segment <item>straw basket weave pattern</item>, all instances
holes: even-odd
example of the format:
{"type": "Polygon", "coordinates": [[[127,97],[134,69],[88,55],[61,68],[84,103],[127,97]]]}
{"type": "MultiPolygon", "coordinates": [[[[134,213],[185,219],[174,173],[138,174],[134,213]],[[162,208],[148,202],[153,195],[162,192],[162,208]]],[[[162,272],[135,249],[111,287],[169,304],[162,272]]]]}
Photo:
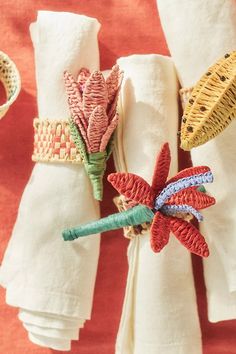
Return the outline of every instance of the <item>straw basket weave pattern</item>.
{"type": "Polygon", "coordinates": [[[189,150],[194,147],[202,145],[222,132],[236,116],[236,50],[233,53],[227,54],[213,65],[201,78],[194,87],[188,101],[184,95],[185,91],[181,90],[182,100],[186,103],[182,120],[181,131],[181,147],[185,150],[189,150]]]}
{"type": "MultiPolygon", "coordinates": [[[[124,236],[125,237],[129,239],[131,239],[138,235],[143,235],[147,233],[150,229],[151,224],[149,223],[142,223],[144,224],[133,226],[128,226],[123,228],[124,236]]],[[[128,203],[125,198],[125,197],[121,195],[119,196],[114,198],[114,203],[119,211],[120,212],[122,212],[128,209],[128,203]]]]}
{"type": "Polygon", "coordinates": [[[7,100],[4,104],[0,105],[0,118],[2,118],[6,113],[10,106],[15,100],[19,94],[21,85],[20,76],[17,68],[13,61],[4,53],[0,51],[0,80],[5,88],[7,100]]]}
{"type": "Polygon", "coordinates": [[[32,160],[36,162],[61,162],[80,163],[82,162],[81,157],[72,139],[70,132],[69,121],[53,121],[40,119],[36,118],[34,121],[34,149],[32,157],[32,160]]]}

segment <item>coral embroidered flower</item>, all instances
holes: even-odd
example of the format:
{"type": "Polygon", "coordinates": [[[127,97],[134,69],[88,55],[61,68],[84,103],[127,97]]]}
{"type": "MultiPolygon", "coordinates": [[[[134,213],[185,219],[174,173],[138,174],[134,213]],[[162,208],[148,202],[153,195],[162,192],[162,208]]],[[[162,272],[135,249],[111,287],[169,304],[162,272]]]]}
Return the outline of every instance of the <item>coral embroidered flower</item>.
{"type": "Polygon", "coordinates": [[[122,80],[123,74],[118,65],[115,65],[106,80],[100,71],[94,71],[92,74],[87,68],[82,68],[79,73],[77,80],[74,79],[72,75],[65,70],[64,77],[69,106],[71,112],[70,127],[73,139],[79,151],[92,184],[95,199],[101,200],[103,192],[102,181],[106,166],[106,162],[110,155],[112,149],[113,135],[118,123],[117,104],[118,96],[122,80]]]}
{"type": "Polygon", "coordinates": [[[150,237],[151,246],[154,252],[159,252],[167,245],[171,231],[182,244],[191,252],[206,258],[209,254],[207,243],[196,227],[187,221],[189,214],[197,218],[201,222],[203,218],[199,211],[216,203],[214,198],[202,192],[198,188],[204,183],[211,183],[213,180],[213,176],[208,166],[191,167],[180,172],[174,177],[167,181],[171,160],[169,146],[167,142],[163,146],[157,159],[151,186],[142,178],[134,174],[128,173],[114,173],[109,175],[108,179],[117,190],[121,194],[130,202],[130,208],[118,214],[114,214],[100,220],[77,228],[64,231],[63,236],[65,240],[71,240],[78,237],[114,229],[130,225],[137,225],[146,222],[151,222],[150,237]]]}

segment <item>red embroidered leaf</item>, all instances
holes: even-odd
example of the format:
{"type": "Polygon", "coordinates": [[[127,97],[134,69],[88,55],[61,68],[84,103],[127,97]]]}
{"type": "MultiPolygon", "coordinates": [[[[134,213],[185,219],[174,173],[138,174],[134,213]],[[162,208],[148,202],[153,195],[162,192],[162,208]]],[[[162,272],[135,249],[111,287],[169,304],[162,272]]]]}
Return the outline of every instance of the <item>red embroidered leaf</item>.
{"type": "Polygon", "coordinates": [[[89,120],[88,132],[88,136],[90,147],[89,153],[90,152],[96,152],[100,151],[100,147],[102,138],[107,129],[108,123],[108,118],[106,114],[106,112],[103,106],[97,106],[92,113],[89,120]]]}
{"type": "Polygon", "coordinates": [[[181,171],[173,177],[167,181],[167,185],[178,180],[182,178],[189,177],[198,174],[205,173],[210,171],[210,168],[207,166],[195,166],[197,167],[193,167],[187,168],[181,171]]]}
{"type": "Polygon", "coordinates": [[[177,238],[189,251],[198,255],[202,257],[208,257],[209,255],[209,251],[208,246],[204,238],[198,230],[190,223],[182,219],[173,217],[170,217],[170,226],[171,230],[177,238]]]}
{"type": "Polygon", "coordinates": [[[172,196],[171,198],[167,200],[166,204],[173,205],[177,205],[186,204],[191,206],[198,210],[206,208],[211,206],[215,204],[215,199],[205,193],[203,193],[197,190],[196,187],[190,187],[188,188],[180,191],[173,195],[172,196]]]}
{"type": "Polygon", "coordinates": [[[152,187],[156,194],[158,194],[163,188],[166,182],[169,172],[170,165],[171,159],[170,151],[168,142],[167,144],[166,142],[162,147],[162,148],[157,158],[153,176],[152,185],[152,187]]]}
{"type": "Polygon", "coordinates": [[[168,242],[169,241],[170,227],[170,223],[169,218],[166,217],[158,211],[155,215],[152,223],[150,231],[151,231],[151,236],[150,241],[152,250],[155,252],[160,252],[168,242]]]}
{"type": "Polygon", "coordinates": [[[152,208],[154,204],[155,195],[153,191],[147,182],[142,178],[134,174],[128,173],[113,173],[108,176],[108,180],[118,192],[127,198],[132,200],[136,202],[147,206],[152,208]]]}
{"type": "Polygon", "coordinates": [[[90,76],[86,82],[85,85],[83,93],[83,111],[86,118],[89,119],[90,116],[95,108],[95,107],[99,105],[104,107],[106,111],[108,100],[108,96],[107,89],[104,77],[100,71],[94,71],[90,76]]]}

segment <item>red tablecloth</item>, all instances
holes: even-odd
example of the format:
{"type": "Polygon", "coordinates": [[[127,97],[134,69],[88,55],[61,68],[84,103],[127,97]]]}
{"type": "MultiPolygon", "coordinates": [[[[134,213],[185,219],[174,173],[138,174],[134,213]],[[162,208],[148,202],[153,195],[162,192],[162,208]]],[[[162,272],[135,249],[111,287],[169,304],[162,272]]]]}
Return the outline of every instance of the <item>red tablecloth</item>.
{"type": "MultiPolygon", "coordinates": [[[[0,0],[0,49],[8,54],[16,63],[20,71],[22,79],[22,90],[18,99],[0,124],[0,259],[2,257],[14,223],[20,198],[33,166],[31,158],[33,136],[32,119],[37,115],[33,52],[28,30],[29,24],[36,19],[37,10],[69,11],[95,17],[101,22],[102,26],[99,37],[101,57],[101,69],[106,69],[112,67],[118,57],[136,53],[153,53],[168,54],[168,52],[158,17],[155,0],[53,0],[0,0]]],[[[71,353],[88,354],[114,354],[114,345],[120,317],[127,272],[127,265],[126,252],[128,241],[121,236],[121,232],[116,232],[111,235],[107,234],[102,237],[102,245],[96,285],[92,320],[86,323],[85,329],[81,331],[80,341],[73,343],[71,353]]],[[[205,293],[202,277],[202,267],[201,262],[197,257],[193,259],[199,308],[203,335],[204,354],[236,354],[236,321],[231,321],[211,324],[207,321],[205,293]]],[[[29,342],[26,333],[17,317],[17,310],[6,305],[4,290],[0,289],[0,353],[13,354],[47,354],[55,351],[38,347],[29,342]]],[[[110,213],[114,193],[110,186],[106,185],[105,199],[101,206],[103,215],[110,213]]],[[[188,163],[186,156],[182,155],[181,165],[188,163]]],[[[113,170],[112,162],[110,162],[109,171],[113,170]]]]}

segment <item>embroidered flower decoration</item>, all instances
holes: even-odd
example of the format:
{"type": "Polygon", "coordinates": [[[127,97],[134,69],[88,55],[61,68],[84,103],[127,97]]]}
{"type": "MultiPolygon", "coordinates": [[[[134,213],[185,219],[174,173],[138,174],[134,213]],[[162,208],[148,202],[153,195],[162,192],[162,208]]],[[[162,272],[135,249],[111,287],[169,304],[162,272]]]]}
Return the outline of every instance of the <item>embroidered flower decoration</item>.
{"type": "Polygon", "coordinates": [[[70,124],[70,128],[73,140],[79,151],[92,184],[95,199],[102,200],[103,188],[102,180],[106,166],[106,162],[112,152],[113,134],[117,126],[119,117],[116,110],[118,97],[123,76],[123,74],[118,65],[115,65],[106,80],[100,71],[94,71],[92,74],[87,68],[82,68],[79,73],[76,81],[72,75],[65,71],[64,76],[66,90],[68,97],[68,101],[71,114],[70,124]]]}
{"type": "Polygon", "coordinates": [[[190,214],[200,221],[204,220],[199,210],[215,204],[215,199],[199,190],[203,183],[211,183],[213,180],[213,176],[208,166],[201,166],[188,168],[180,172],[174,177],[167,181],[171,160],[169,146],[167,142],[163,146],[157,159],[151,186],[142,177],[129,173],[112,173],[107,178],[120,194],[130,201],[130,208],[120,213],[111,215],[98,221],[83,225],[77,228],[63,231],[63,236],[65,240],[72,240],[78,237],[114,229],[131,225],[137,225],[147,222],[151,222],[150,235],[150,239],[151,247],[154,252],[159,252],[168,244],[170,233],[171,231],[181,243],[191,252],[206,258],[209,254],[209,250],[206,241],[196,227],[186,220],[190,214]]]}

